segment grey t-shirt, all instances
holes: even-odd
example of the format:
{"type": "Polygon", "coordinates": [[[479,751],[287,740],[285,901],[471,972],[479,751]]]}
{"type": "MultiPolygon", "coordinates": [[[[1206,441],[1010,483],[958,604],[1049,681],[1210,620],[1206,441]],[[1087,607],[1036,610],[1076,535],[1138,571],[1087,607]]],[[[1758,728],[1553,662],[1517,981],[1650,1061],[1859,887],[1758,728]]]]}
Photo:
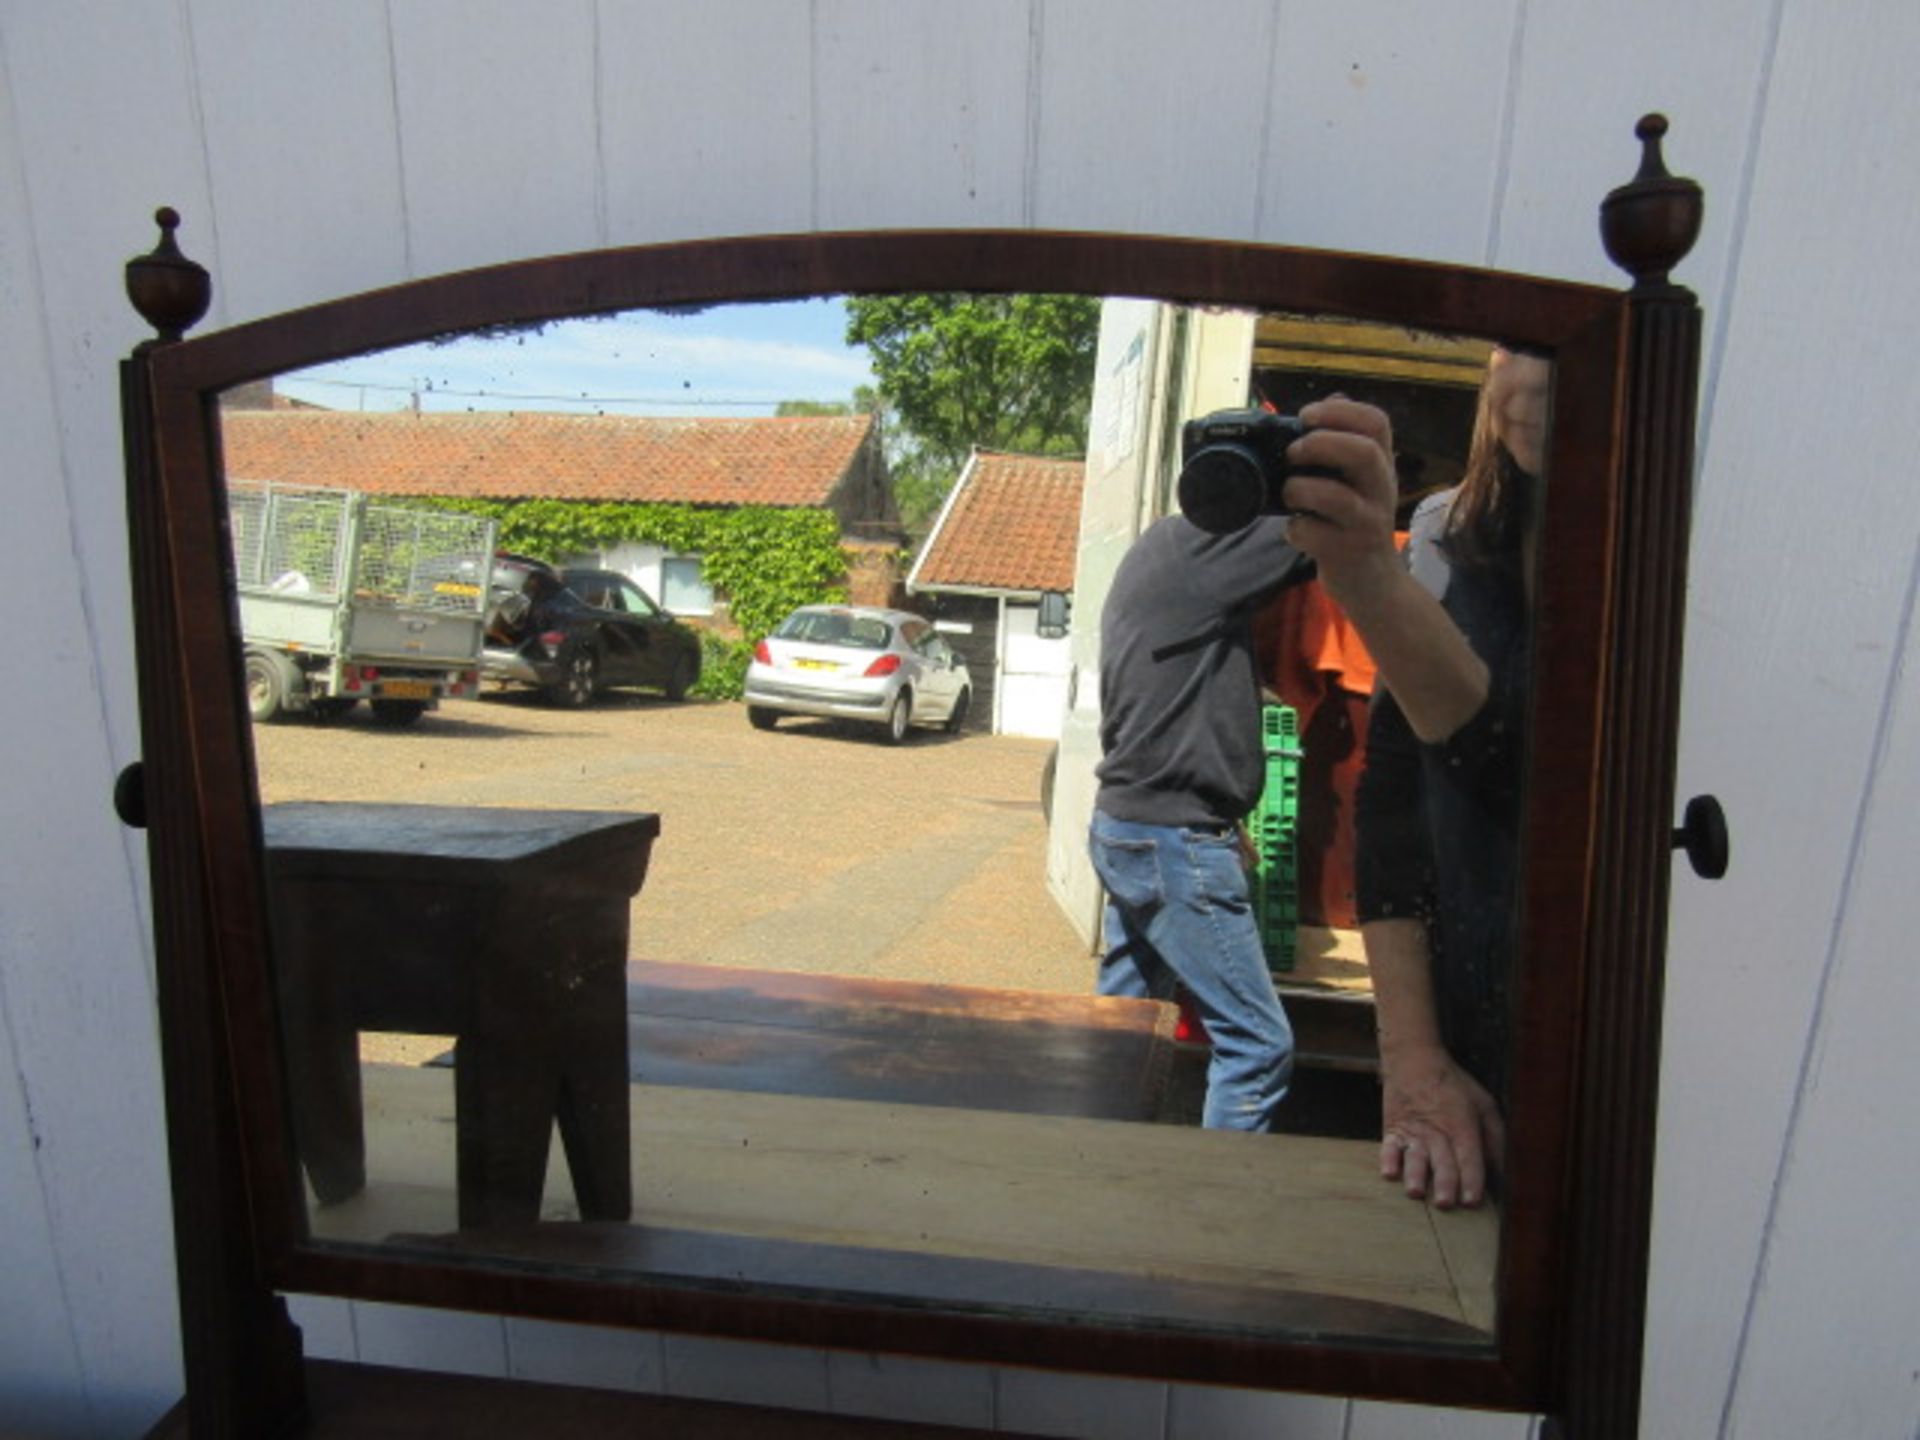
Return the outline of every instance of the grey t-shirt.
{"type": "Polygon", "coordinates": [[[1261,607],[1283,587],[1312,576],[1312,563],[1287,543],[1284,517],[1264,516],[1237,532],[1212,535],[1174,513],[1145,530],[1120,563],[1102,614],[1100,683],[1102,760],[1097,768],[1096,808],[1118,819],[1165,826],[1233,824],[1256,805],[1266,780],[1260,724],[1260,687],[1253,647],[1253,619],[1261,607]]]}

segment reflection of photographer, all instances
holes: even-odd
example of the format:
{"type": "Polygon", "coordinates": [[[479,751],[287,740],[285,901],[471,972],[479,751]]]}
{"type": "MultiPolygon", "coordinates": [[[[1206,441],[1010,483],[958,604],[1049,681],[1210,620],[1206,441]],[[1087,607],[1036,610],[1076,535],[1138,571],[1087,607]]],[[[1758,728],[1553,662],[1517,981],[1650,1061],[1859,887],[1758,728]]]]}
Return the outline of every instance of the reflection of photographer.
{"type": "Polygon", "coordinates": [[[1286,539],[1287,519],[1273,513],[1215,532],[1175,513],[1149,527],[1121,560],[1101,617],[1101,759],[1090,839],[1091,858],[1108,894],[1099,987],[1102,994],[1165,997],[1183,983],[1200,1011],[1212,1048],[1203,1121],[1210,1127],[1270,1131],[1292,1075],[1293,1035],[1272,983],[1251,905],[1239,824],[1258,801],[1265,781],[1252,620],[1267,599],[1312,571],[1286,539]]]}
{"type": "Polygon", "coordinates": [[[1497,1097],[1503,1094],[1525,695],[1533,482],[1542,462],[1547,365],[1537,358],[1495,350],[1483,394],[1465,481],[1417,511],[1404,560],[1395,550],[1394,517],[1398,495],[1389,423],[1378,409],[1335,397],[1302,408],[1298,435],[1277,455],[1266,441],[1273,429],[1210,432],[1230,444],[1252,439],[1251,458],[1228,456],[1193,483],[1202,513],[1226,524],[1252,512],[1255,528],[1290,510],[1286,531],[1364,639],[1380,671],[1359,800],[1359,906],[1377,1005],[1383,1085],[1382,1173],[1439,1206],[1480,1204],[1505,1142],[1497,1097]]]}

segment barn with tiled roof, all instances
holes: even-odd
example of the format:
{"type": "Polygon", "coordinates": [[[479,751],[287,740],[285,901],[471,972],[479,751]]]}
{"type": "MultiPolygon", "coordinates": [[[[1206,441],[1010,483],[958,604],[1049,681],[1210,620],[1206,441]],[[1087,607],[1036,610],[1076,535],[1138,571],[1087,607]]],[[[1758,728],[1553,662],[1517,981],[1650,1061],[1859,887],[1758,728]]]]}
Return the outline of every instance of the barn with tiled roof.
{"type": "Polygon", "coordinates": [[[876,426],[871,416],[728,418],[594,416],[538,412],[376,413],[231,409],[223,413],[223,443],[228,474],[243,478],[346,488],[374,494],[731,506],[817,507],[833,511],[846,531],[897,520],[876,426]]]}
{"type": "Polygon", "coordinates": [[[1038,599],[1047,592],[1073,592],[1085,461],[976,449],[959,477],[907,578],[907,589],[966,660],[976,688],[975,712],[998,732],[1057,738],[1064,700],[1068,662],[1065,639],[1042,639],[1037,633],[1038,599]]]}

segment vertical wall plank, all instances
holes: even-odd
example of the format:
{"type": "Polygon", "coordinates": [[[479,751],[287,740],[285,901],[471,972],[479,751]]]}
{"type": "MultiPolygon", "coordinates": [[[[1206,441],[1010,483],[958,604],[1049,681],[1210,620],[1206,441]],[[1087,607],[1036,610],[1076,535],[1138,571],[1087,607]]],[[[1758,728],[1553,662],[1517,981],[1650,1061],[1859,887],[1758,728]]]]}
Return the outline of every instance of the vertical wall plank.
{"type": "MultiPolygon", "coordinates": [[[[43,1047],[19,1044],[11,994],[17,987],[34,991],[37,977],[15,973],[7,957],[29,955],[54,925],[30,886],[37,877],[18,873],[15,852],[37,842],[24,828],[0,824],[0,1217],[0,1272],[7,1276],[7,1303],[0,1306],[0,1418],[29,1432],[76,1429],[95,1420],[89,1415],[87,1358],[70,1314],[60,1275],[60,1232],[50,1208],[60,1199],[41,1172],[42,1131],[52,1117],[36,1113],[32,1092],[44,1084],[84,1084],[82,1065],[55,1076],[45,1072],[43,1047]]],[[[84,627],[61,596],[66,516],[58,486],[59,445],[49,380],[44,372],[45,336],[20,149],[15,129],[4,43],[0,45],[0,393],[7,395],[8,501],[11,522],[28,542],[30,622],[54,624],[61,662],[42,688],[0,687],[0,724],[31,725],[43,689],[67,716],[80,712],[93,682],[84,627]]],[[[11,773],[4,793],[17,795],[11,773]]]]}
{"type": "MultiPolygon", "coordinates": [[[[219,242],[213,225],[185,34],[174,6],[126,8],[103,0],[78,0],[74,5],[8,7],[4,35],[42,302],[50,323],[41,330],[61,438],[56,473],[63,475],[72,516],[70,549],[85,581],[71,602],[85,618],[95,647],[112,754],[129,759],[137,748],[125,533],[113,361],[143,336],[144,327],[124,298],[120,277],[124,259],[157,239],[151,216],[159,204],[172,204],[187,218],[180,239],[202,262],[217,267],[219,242]]],[[[208,325],[222,322],[217,288],[208,325]]]]}
{"type": "Polygon", "coordinates": [[[755,1343],[692,1335],[670,1334],[663,1337],[666,1393],[692,1398],[724,1400],[822,1412],[829,1408],[826,1352],[803,1347],[755,1343]]]}
{"type": "Polygon", "coordinates": [[[532,7],[511,0],[409,0],[389,6],[407,228],[414,275],[429,275],[512,259],[593,248],[603,243],[600,143],[596,111],[596,18],[592,0],[558,0],[532,7]]]}
{"type": "Polygon", "coordinates": [[[1029,0],[994,0],[962,6],[931,0],[825,0],[816,11],[817,228],[828,230],[870,226],[1017,225],[1023,224],[1028,133],[1029,0]]]}
{"type": "Polygon", "coordinates": [[[390,48],[384,0],[351,0],[323,6],[262,6],[251,0],[192,0],[188,6],[212,195],[224,244],[215,279],[229,321],[252,318],[389,283],[406,272],[406,241],[390,48]]]}
{"type": "MultiPolygon", "coordinates": [[[[1911,1433],[1920,1416],[1914,1337],[1920,1334],[1920,1289],[1913,1284],[1913,1247],[1906,1239],[1920,1210],[1920,1149],[1913,1144],[1912,1089],[1890,1078],[1888,1059],[1911,1052],[1914,1016],[1920,1015],[1920,967],[1913,963],[1913,938],[1920,916],[1914,890],[1913,816],[1920,813],[1920,632],[1913,628],[1910,589],[1903,661],[1888,709],[1830,973],[1818,1012],[1815,1045],[1790,1133],[1782,1184],[1762,1258],[1728,1434],[1861,1435],[1911,1433]],[[1840,1311],[1806,1302],[1813,1294],[1833,1297],[1840,1311]],[[1840,1243],[1851,1237],[1878,1237],[1877,1243],[1840,1243]]],[[[1909,580],[1920,584],[1920,545],[1910,559],[1909,580]]]]}
{"type": "Polygon", "coordinates": [[[0,349],[0,479],[8,541],[9,632],[32,656],[0,691],[4,810],[0,831],[0,1060],[8,1069],[5,1190],[24,1204],[0,1227],[10,1310],[33,1328],[28,1354],[48,1361],[48,1389],[27,1403],[64,1409],[68,1433],[138,1433],[178,1396],[180,1378],[170,1219],[151,977],[141,919],[143,869],[106,802],[116,768],[137,749],[114,361],[141,328],[120,292],[121,261],[153,243],[152,207],[168,195],[205,216],[203,174],[183,76],[183,41],[172,11],[86,5],[8,8],[0,25],[0,349]],[[120,126],[99,123],[101,91],[118,95],[120,126]],[[74,43],[80,33],[112,38],[100,46],[74,43]],[[62,1375],[77,1382],[63,1395],[50,1388],[62,1375]],[[13,1254],[37,1239],[46,1252],[13,1254]]]}
{"type": "Polygon", "coordinates": [[[998,1374],[997,1428],[1035,1435],[1070,1437],[1097,1437],[1101,1440],[1161,1440],[1165,1436],[1170,1387],[1156,1382],[1006,1369],[998,1374]]]}
{"type": "Polygon", "coordinates": [[[286,1297],[289,1318],[300,1329],[303,1353],[307,1359],[352,1361],[358,1359],[358,1346],[354,1328],[353,1302],[335,1297],[294,1294],[286,1297]]]}
{"type": "Polygon", "coordinates": [[[1096,229],[1245,238],[1254,234],[1274,7],[1268,0],[1222,0],[1207,7],[1204,26],[1190,9],[1142,0],[1037,0],[1040,10],[1035,147],[1030,177],[1033,223],[1044,229],[1096,229]]]}
{"type": "Polygon", "coordinates": [[[1735,1377],[1734,1411],[1766,1430],[1807,1433],[1783,1417],[1841,1401],[1840,1352],[1856,1348],[1864,1366],[1889,1364],[1884,1332],[1904,1359],[1854,1398],[1883,1405],[1850,1433],[1909,1433],[1915,1420],[1908,1372],[1920,1367],[1911,1296],[1874,1268],[1911,1253],[1908,1216],[1920,1202],[1911,1160],[1852,1103],[1913,1088],[1913,1047],[1884,1043],[1910,991],[1915,811],[1899,806],[1905,751],[1892,754],[1872,795],[1874,745],[1886,716],[1920,528],[1913,499],[1911,334],[1920,322],[1920,296],[1908,279],[1920,208],[1894,157],[1920,143],[1907,59],[1920,43],[1920,13],[1888,3],[1837,29],[1819,4],[1793,3],[1784,14],[1700,482],[1681,754],[1680,793],[1718,792],[1733,825],[1733,870],[1717,885],[1675,884],[1645,1410],[1673,1434],[1716,1434],[1735,1377]],[[1789,1337],[1830,1365],[1786,1363],[1789,1337]],[[1755,1282],[1763,1239],[1777,1261],[1755,1282]],[[1821,1161],[1849,1163],[1828,1178],[1814,1172],[1821,1161]]]}
{"type": "Polygon", "coordinates": [[[826,1357],[830,1404],[835,1414],[881,1417],[927,1424],[990,1429],[994,1414],[994,1374],[991,1369],[915,1358],[830,1351],[826,1357]]]}
{"type": "Polygon", "coordinates": [[[1315,1396],[1174,1384],[1171,1388],[1166,1440],[1297,1440],[1346,1440],[1351,1405],[1347,1401],[1315,1396]]]}
{"type": "Polygon", "coordinates": [[[1279,243],[1376,251],[1456,263],[1483,263],[1500,160],[1511,55],[1503,39],[1514,23],[1514,1],[1481,7],[1473,24],[1463,25],[1458,11],[1394,0],[1338,6],[1282,5],[1271,78],[1259,237],[1279,243]]]}
{"type": "Polygon", "coordinates": [[[1527,1416],[1470,1411],[1438,1411],[1425,1407],[1356,1401],[1348,1430],[1342,1440],[1527,1440],[1533,1433],[1533,1421],[1527,1416]]]}
{"type": "Polygon", "coordinates": [[[7,1275],[8,1303],[0,1307],[0,1428],[27,1434],[59,1434],[99,1423],[91,1411],[84,1357],[66,1307],[59,1270],[57,1236],[35,1161],[37,1131],[12,1040],[12,1022],[4,987],[0,985],[0,1213],[9,1217],[0,1235],[0,1263],[7,1275]]]}
{"type": "Polygon", "coordinates": [[[359,1359],[362,1363],[424,1369],[447,1373],[498,1376],[508,1373],[504,1317],[358,1301],[354,1303],[354,1325],[359,1359]]]}
{"type": "Polygon", "coordinates": [[[505,1323],[509,1375],[541,1382],[656,1394],[665,1388],[665,1371],[661,1337],[656,1332],[615,1330],[510,1317],[505,1323]]]}
{"type": "Polygon", "coordinates": [[[607,161],[609,238],[618,245],[708,235],[806,230],[813,225],[812,77],[810,7],[781,0],[711,0],[698,6],[603,5],[600,23],[602,140],[607,161]]]}

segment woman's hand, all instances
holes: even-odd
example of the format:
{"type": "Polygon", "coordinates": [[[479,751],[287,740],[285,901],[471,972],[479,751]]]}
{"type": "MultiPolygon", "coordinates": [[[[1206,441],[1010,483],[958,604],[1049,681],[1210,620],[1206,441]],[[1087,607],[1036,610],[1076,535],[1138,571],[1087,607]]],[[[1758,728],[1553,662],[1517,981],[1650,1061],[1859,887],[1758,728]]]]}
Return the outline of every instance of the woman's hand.
{"type": "Polygon", "coordinates": [[[1484,1088],[1456,1064],[1444,1048],[1434,1045],[1382,1057],[1383,1134],[1380,1153],[1381,1178],[1401,1181],[1409,1198],[1427,1198],[1436,1208],[1475,1207],[1483,1203],[1489,1174],[1500,1172],[1504,1163],[1504,1126],[1495,1102],[1484,1088]]]}

